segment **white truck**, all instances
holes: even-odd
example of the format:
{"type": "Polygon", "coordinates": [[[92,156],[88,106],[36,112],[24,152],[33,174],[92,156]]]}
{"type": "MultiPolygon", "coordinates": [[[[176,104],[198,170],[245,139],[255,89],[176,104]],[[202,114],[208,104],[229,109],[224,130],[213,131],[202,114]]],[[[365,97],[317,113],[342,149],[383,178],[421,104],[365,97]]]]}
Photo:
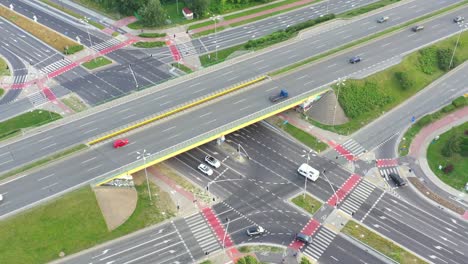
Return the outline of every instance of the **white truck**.
{"type": "Polygon", "coordinates": [[[308,179],[312,181],[316,181],[319,177],[320,172],[309,165],[305,163],[303,163],[297,170],[299,174],[308,179]]]}

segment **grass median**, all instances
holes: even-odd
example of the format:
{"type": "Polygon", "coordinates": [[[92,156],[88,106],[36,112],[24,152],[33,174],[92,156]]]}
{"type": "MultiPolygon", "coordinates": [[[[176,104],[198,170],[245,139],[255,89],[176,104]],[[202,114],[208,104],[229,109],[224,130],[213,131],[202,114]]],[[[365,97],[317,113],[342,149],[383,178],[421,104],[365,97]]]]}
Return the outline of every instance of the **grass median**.
{"type": "Polygon", "coordinates": [[[68,107],[76,113],[79,112],[86,110],[87,108],[86,104],[79,98],[75,95],[71,95],[61,99],[62,102],[68,107]]]}
{"type": "Polygon", "coordinates": [[[133,44],[134,47],[143,48],[151,48],[162,47],[166,45],[166,43],[162,41],[145,42],[141,42],[141,41],[133,44]]]}
{"type": "Polygon", "coordinates": [[[413,264],[423,264],[428,263],[421,259],[387,239],[357,223],[353,221],[349,221],[342,230],[342,232],[358,240],[379,252],[385,255],[398,263],[413,264]]]}
{"type": "Polygon", "coordinates": [[[100,56],[101,57],[97,57],[89,61],[82,64],[82,66],[88,69],[88,70],[92,70],[101,67],[111,64],[112,64],[112,61],[104,57],[100,56]]]}
{"type": "Polygon", "coordinates": [[[352,17],[367,13],[374,10],[402,1],[400,0],[382,0],[377,2],[361,7],[348,11],[339,15],[338,17],[343,18],[352,18],[352,17]]]}
{"type": "Polygon", "coordinates": [[[22,129],[26,129],[34,127],[38,127],[62,118],[58,113],[51,112],[44,110],[36,110],[25,113],[12,118],[5,121],[0,122],[0,140],[4,140],[20,133],[22,129]]]}
{"type": "MultiPolygon", "coordinates": [[[[54,8],[63,12],[67,14],[76,18],[84,20],[85,18],[85,17],[79,14],[78,14],[71,10],[64,7],[64,5],[60,5],[49,0],[39,0],[42,2],[53,7],[54,8]]],[[[101,30],[102,30],[106,27],[96,22],[90,20],[86,22],[92,25],[101,30]]]]}
{"type": "Polygon", "coordinates": [[[4,6],[0,5],[0,16],[8,20],[12,23],[26,31],[55,49],[60,52],[68,54],[72,54],[84,48],[83,46],[72,40],[62,35],[51,29],[33,21],[30,19],[22,15],[15,12],[4,6]]]}
{"type": "Polygon", "coordinates": [[[308,194],[305,195],[305,199],[303,194],[299,194],[291,200],[294,204],[303,209],[307,212],[313,215],[319,210],[322,205],[322,203],[314,198],[308,194]]]}
{"type": "Polygon", "coordinates": [[[5,60],[1,57],[0,58],[0,77],[3,76],[9,76],[11,75],[9,67],[5,60]]]}
{"type": "Polygon", "coordinates": [[[180,63],[172,63],[171,65],[176,68],[188,74],[193,72],[193,70],[185,65],[180,63]]]}
{"type": "Polygon", "coordinates": [[[175,207],[168,193],[162,191],[156,186],[150,183],[153,195],[152,203],[148,197],[146,182],[142,181],[146,184],[136,186],[138,199],[136,207],[132,214],[123,224],[112,231],[109,232],[93,191],[90,187],[85,187],[69,193],[57,199],[0,222],[0,248],[5,249],[0,256],[0,263],[45,263],[59,258],[59,254],[63,252],[66,256],[122,236],[143,228],[163,221],[175,215],[175,207]]]}

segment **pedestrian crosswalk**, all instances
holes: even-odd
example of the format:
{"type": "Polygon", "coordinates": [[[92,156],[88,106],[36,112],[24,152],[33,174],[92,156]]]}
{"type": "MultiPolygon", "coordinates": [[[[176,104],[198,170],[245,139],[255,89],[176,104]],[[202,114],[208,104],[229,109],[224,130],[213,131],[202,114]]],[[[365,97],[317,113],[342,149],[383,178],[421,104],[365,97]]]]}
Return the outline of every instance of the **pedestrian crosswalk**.
{"type": "Polygon", "coordinates": [[[65,58],[64,58],[46,66],[39,70],[45,74],[48,74],[60,69],[64,68],[64,67],[69,65],[72,63],[69,59],[65,58]]]}
{"type": "Polygon", "coordinates": [[[387,167],[383,168],[379,168],[379,171],[383,178],[384,177],[388,182],[389,178],[389,174],[391,173],[394,173],[399,174],[398,167],[387,167]]]}
{"type": "Polygon", "coordinates": [[[196,214],[189,217],[185,218],[186,223],[190,228],[194,237],[197,241],[204,252],[211,252],[215,251],[221,247],[217,239],[213,233],[209,226],[205,221],[204,217],[199,213],[196,214]]]}
{"type": "Polygon", "coordinates": [[[369,196],[376,187],[376,186],[372,184],[365,180],[362,180],[358,185],[341,205],[340,208],[342,211],[350,215],[352,215],[356,212],[369,196]]]}
{"type": "Polygon", "coordinates": [[[105,49],[111,47],[115,46],[121,43],[120,41],[114,38],[111,38],[107,40],[98,44],[91,46],[91,48],[97,51],[100,51],[105,49]]]}
{"type": "Polygon", "coordinates": [[[366,150],[366,149],[356,141],[352,139],[350,139],[348,140],[342,144],[343,147],[351,153],[354,157],[358,157],[367,151],[366,150]]]}
{"type": "Polygon", "coordinates": [[[34,93],[28,96],[29,101],[36,107],[40,105],[44,104],[48,102],[48,99],[46,97],[42,92],[43,91],[39,91],[39,92],[34,93]]]}
{"type": "Polygon", "coordinates": [[[176,46],[182,56],[183,57],[194,56],[198,56],[198,52],[191,42],[187,42],[185,43],[178,43],[176,46]]]}
{"type": "Polygon", "coordinates": [[[315,236],[314,237],[312,243],[304,247],[303,253],[316,261],[318,261],[318,260],[328,247],[336,236],[336,233],[335,233],[323,226],[322,226],[315,236]]]}
{"type": "Polygon", "coordinates": [[[27,78],[27,75],[15,75],[14,78],[14,83],[17,84],[25,83],[27,78]]]}

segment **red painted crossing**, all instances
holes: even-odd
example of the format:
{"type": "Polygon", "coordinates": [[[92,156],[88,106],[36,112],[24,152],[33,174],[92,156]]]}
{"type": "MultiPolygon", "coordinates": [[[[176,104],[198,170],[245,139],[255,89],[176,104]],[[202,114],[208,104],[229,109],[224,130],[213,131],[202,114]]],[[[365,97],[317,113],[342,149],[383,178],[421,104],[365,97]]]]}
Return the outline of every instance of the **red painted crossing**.
{"type": "Polygon", "coordinates": [[[351,190],[359,183],[362,178],[357,174],[352,174],[343,184],[336,192],[336,193],[331,196],[327,202],[330,206],[334,206],[338,203],[342,201],[351,190]]]}
{"type": "Polygon", "coordinates": [[[227,234],[225,230],[221,224],[218,218],[215,214],[213,210],[208,207],[203,209],[202,208],[202,212],[205,217],[205,218],[210,225],[212,229],[215,233],[217,237],[221,244],[222,245],[224,244],[226,248],[234,245],[229,235],[230,234],[227,234]],[[223,244],[223,240],[224,238],[224,242],[223,244]]]}
{"type": "Polygon", "coordinates": [[[377,159],[376,161],[377,163],[377,167],[389,167],[398,166],[398,160],[396,159],[377,159]]]}
{"type": "Polygon", "coordinates": [[[462,216],[463,219],[468,220],[468,211],[465,211],[465,212],[462,216]]]}
{"type": "Polygon", "coordinates": [[[176,46],[176,45],[173,44],[172,41],[168,40],[166,42],[167,47],[168,46],[175,61],[180,61],[181,57],[180,53],[176,46]]]}
{"type": "Polygon", "coordinates": [[[350,152],[347,150],[341,145],[335,145],[334,148],[341,156],[345,157],[348,161],[352,161],[355,160],[355,156],[350,152]]]}
{"type": "MultiPolygon", "coordinates": [[[[312,218],[304,227],[300,232],[310,236],[314,234],[316,232],[320,225],[320,222],[312,218]]],[[[304,245],[304,243],[300,241],[294,240],[294,241],[290,243],[289,247],[295,250],[300,250],[304,245]]]]}

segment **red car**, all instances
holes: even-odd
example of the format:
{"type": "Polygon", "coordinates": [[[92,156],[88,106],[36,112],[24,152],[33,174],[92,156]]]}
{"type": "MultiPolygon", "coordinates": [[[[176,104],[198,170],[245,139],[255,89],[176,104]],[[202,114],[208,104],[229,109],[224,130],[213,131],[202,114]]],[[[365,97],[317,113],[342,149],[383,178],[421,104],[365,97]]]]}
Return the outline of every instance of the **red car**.
{"type": "Polygon", "coordinates": [[[124,146],[128,144],[129,142],[129,140],[127,139],[117,139],[113,144],[114,148],[119,148],[124,146]]]}

